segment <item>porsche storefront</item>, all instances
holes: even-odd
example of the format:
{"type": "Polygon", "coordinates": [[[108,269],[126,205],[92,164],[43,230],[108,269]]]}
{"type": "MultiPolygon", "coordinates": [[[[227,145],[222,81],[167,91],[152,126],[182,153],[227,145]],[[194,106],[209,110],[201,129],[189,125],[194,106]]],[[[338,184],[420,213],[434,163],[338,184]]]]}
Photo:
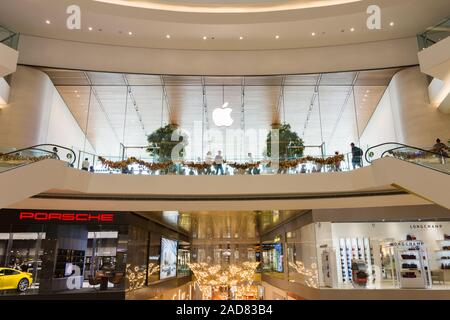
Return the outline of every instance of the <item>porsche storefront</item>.
{"type": "Polygon", "coordinates": [[[141,223],[138,217],[128,213],[93,212],[40,211],[30,210],[0,210],[0,296],[21,295],[52,295],[66,293],[72,293],[107,292],[110,297],[115,294],[119,298],[124,295],[127,249],[127,245],[130,225],[141,223]]]}

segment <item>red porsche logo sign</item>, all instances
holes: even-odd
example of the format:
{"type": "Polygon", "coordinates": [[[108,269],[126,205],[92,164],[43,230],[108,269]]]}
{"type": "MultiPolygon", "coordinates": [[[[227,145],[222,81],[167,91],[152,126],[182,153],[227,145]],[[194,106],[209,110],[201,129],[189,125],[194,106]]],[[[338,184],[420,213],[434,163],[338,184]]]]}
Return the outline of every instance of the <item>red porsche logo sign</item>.
{"type": "Polygon", "coordinates": [[[114,222],[114,215],[107,213],[99,213],[95,214],[87,213],[69,213],[47,212],[20,212],[20,220],[43,221],[72,221],[81,222],[85,221],[89,222],[93,221],[102,222],[114,222]]]}

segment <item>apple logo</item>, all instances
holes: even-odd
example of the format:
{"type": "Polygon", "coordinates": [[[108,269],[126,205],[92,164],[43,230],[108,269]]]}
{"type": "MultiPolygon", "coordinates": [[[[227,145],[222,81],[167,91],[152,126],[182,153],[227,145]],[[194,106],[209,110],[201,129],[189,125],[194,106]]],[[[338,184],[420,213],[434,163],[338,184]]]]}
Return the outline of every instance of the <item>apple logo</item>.
{"type": "Polygon", "coordinates": [[[212,114],[212,118],[216,126],[227,126],[227,127],[232,125],[234,120],[231,117],[232,108],[228,107],[229,103],[225,102],[221,108],[215,108],[212,114]]]}

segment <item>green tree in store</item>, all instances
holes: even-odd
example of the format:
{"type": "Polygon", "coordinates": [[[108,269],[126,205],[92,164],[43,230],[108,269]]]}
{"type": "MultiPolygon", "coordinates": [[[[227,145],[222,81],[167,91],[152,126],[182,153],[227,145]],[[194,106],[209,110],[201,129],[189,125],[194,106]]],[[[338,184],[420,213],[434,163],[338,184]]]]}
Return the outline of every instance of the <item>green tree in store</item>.
{"type": "MultiPolygon", "coordinates": [[[[300,138],[296,132],[292,130],[290,124],[283,124],[279,126],[278,130],[279,134],[279,153],[280,161],[299,158],[303,157],[304,144],[303,140],[300,138]]],[[[267,156],[270,157],[272,156],[272,130],[267,136],[266,142],[267,152],[267,156]]]]}
{"type": "MultiPolygon", "coordinates": [[[[173,148],[179,143],[184,141],[182,135],[178,141],[172,141],[172,137],[175,131],[179,129],[177,125],[173,124],[169,124],[165,126],[160,128],[153,132],[147,137],[148,145],[147,151],[150,155],[154,157],[160,162],[164,162],[171,161],[171,157],[173,148]]],[[[185,155],[185,148],[183,147],[180,151],[179,155],[182,159],[185,155]]],[[[185,145],[187,145],[187,141],[185,141],[185,145]]]]}

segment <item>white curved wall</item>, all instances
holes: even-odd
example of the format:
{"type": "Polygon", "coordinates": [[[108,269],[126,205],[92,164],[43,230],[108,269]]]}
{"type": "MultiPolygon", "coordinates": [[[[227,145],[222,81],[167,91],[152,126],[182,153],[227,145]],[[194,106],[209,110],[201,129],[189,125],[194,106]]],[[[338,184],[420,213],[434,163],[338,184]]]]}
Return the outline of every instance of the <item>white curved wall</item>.
{"type": "Polygon", "coordinates": [[[135,73],[159,74],[194,75],[264,75],[310,73],[373,69],[402,66],[414,65],[418,64],[417,47],[417,42],[415,38],[408,38],[340,46],[297,49],[274,50],[227,51],[155,49],[96,44],[53,39],[22,35],[19,44],[19,64],[71,69],[135,73]]]}
{"type": "MultiPolygon", "coordinates": [[[[19,66],[13,76],[11,86],[11,90],[9,103],[0,109],[0,151],[8,151],[12,148],[21,148],[44,143],[58,144],[76,149],[83,149],[84,143],[84,134],[63,100],[47,75],[41,71],[34,68],[19,66]]],[[[94,151],[88,140],[86,146],[86,150],[94,151]]]]}
{"type": "Polygon", "coordinates": [[[362,147],[367,147],[386,142],[400,142],[408,145],[431,148],[435,142],[436,137],[440,137],[443,142],[447,142],[450,138],[450,115],[442,113],[440,110],[430,104],[428,93],[428,85],[427,76],[420,72],[419,67],[413,67],[400,71],[394,76],[383,97],[368,123],[360,139],[362,147]]]}

